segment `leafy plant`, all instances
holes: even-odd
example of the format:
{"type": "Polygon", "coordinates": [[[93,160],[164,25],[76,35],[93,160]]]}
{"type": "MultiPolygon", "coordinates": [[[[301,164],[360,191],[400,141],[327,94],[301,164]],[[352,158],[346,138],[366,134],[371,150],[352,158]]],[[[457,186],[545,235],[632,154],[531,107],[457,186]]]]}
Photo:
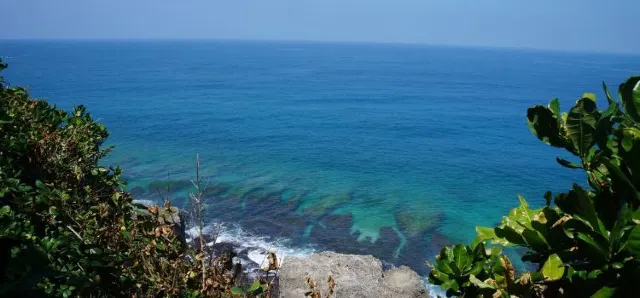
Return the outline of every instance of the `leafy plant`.
{"type": "MultiPolygon", "coordinates": [[[[184,245],[179,224],[179,211],[166,200],[164,207],[133,204],[131,195],[125,191],[120,168],[100,166],[100,160],[108,154],[110,148],[101,147],[108,135],[104,126],[94,121],[82,105],[68,112],[56,108],[45,101],[31,98],[25,88],[7,86],[0,76],[0,297],[201,297],[232,297],[241,272],[241,266],[232,262],[233,254],[227,253],[215,256],[201,245],[197,248],[184,245]]],[[[251,286],[244,296],[253,297],[269,293],[260,281],[259,289],[251,286]]],[[[195,191],[198,200],[203,201],[202,192],[198,181],[195,191]]],[[[0,71],[7,66],[0,61],[0,71]]]]}
{"type": "Polygon", "coordinates": [[[631,77],[619,87],[620,105],[603,83],[608,105],[606,110],[597,110],[595,94],[584,93],[567,113],[560,113],[559,100],[555,99],[546,106],[534,106],[527,111],[527,123],[533,134],[544,143],[567,150],[578,162],[558,157],[557,162],[564,167],[585,172],[590,188],[586,189],[575,183],[568,192],[552,195],[550,191],[545,194],[546,205],[532,210],[524,198],[519,197],[520,205],[503,218],[500,224],[495,228],[480,227],[476,228],[478,236],[471,246],[460,245],[444,248],[431,266],[430,281],[446,290],[448,296],[521,297],[625,297],[639,290],[640,270],[640,192],[640,77],[631,77]],[[495,266],[499,263],[511,264],[506,256],[492,253],[498,247],[521,247],[527,250],[521,260],[536,265],[538,271],[524,272],[515,277],[511,266],[495,266]],[[490,246],[491,253],[483,252],[485,245],[490,246]],[[505,267],[510,274],[503,274],[505,267]]]}

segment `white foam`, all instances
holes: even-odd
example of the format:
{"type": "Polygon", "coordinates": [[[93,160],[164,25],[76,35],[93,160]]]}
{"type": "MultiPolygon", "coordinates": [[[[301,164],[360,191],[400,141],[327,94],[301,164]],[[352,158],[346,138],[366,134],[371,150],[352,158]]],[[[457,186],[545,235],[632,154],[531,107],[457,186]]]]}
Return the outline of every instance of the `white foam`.
{"type": "MultiPolygon", "coordinates": [[[[241,250],[247,249],[248,259],[262,267],[266,266],[267,261],[266,258],[268,252],[274,252],[277,256],[281,266],[287,257],[291,256],[302,257],[310,255],[316,251],[312,248],[308,247],[295,248],[288,245],[288,239],[284,238],[275,238],[253,234],[248,232],[237,225],[229,224],[223,224],[221,228],[219,224],[213,223],[204,227],[203,234],[208,235],[212,235],[221,230],[216,240],[216,243],[230,243],[241,250]]],[[[198,234],[197,228],[190,228],[187,232],[187,236],[191,239],[195,238],[198,234]]],[[[215,243],[210,242],[206,244],[210,246],[215,243]]]]}
{"type": "Polygon", "coordinates": [[[155,201],[151,200],[140,200],[136,199],[132,202],[135,203],[142,204],[149,207],[158,204],[155,201]]]}
{"type": "Polygon", "coordinates": [[[439,286],[431,284],[425,278],[424,283],[427,289],[427,291],[430,297],[436,298],[439,297],[447,297],[446,294],[446,292],[442,290],[439,286]]]}

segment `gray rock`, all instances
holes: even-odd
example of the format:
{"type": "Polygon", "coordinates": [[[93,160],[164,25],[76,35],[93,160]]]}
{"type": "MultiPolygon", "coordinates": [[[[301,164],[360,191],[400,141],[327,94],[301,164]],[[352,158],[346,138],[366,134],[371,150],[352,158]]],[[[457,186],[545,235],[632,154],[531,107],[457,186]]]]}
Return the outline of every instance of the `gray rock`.
{"type": "MultiPolygon", "coordinates": [[[[185,221],[186,215],[185,211],[175,207],[158,207],[158,223],[162,225],[167,225],[171,227],[178,238],[182,245],[187,245],[186,236],[186,230],[185,221]]],[[[135,216],[139,216],[148,217],[152,216],[151,212],[147,209],[135,207],[135,216]]],[[[141,201],[137,201],[133,203],[137,203],[142,204],[147,206],[151,206],[154,204],[145,204],[148,202],[141,201]]]]}
{"type": "Polygon", "coordinates": [[[186,246],[186,234],[185,219],[186,215],[185,211],[175,207],[171,207],[167,208],[162,206],[159,210],[159,221],[161,224],[165,224],[169,225],[173,227],[175,233],[182,244],[186,246]]]}
{"type": "Polygon", "coordinates": [[[330,274],[336,282],[336,286],[333,297],[360,297],[401,298],[428,297],[425,285],[418,274],[405,266],[383,272],[381,261],[370,255],[348,255],[331,252],[321,252],[304,258],[292,257],[285,257],[280,273],[279,282],[280,297],[289,298],[302,298],[309,288],[305,281],[306,277],[310,277],[319,284],[318,286],[324,296],[327,287],[327,279],[330,274]]]}

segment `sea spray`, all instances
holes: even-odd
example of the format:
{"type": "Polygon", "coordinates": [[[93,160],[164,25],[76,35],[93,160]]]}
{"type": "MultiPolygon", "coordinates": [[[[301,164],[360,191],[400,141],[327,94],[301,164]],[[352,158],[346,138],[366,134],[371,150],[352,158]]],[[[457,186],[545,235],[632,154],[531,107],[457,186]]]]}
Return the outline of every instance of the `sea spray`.
{"type": "MultiPolygon", "coordinates": [[[[236,255],[234,262],[241,262],[246,273],[255,274],[261,268],[267,266],[267,253],[274,252],[277,256],[281,265],[286,262],[286,258],[291,256],[302,257],[310,255],[317,250],[310,246],[299,247],[289,246],[289,239],[283,237],[277,238],[252,233],[235,224],[228,223],[220,224],[214,222],[207,225],[203,230],[203,234],[207,241],[207,246],[222,249],[232,249],[236,255]]],[[[191,242],[199,237],[197,228],[193,227],[187,230],[187,241],[191,242]]]]}

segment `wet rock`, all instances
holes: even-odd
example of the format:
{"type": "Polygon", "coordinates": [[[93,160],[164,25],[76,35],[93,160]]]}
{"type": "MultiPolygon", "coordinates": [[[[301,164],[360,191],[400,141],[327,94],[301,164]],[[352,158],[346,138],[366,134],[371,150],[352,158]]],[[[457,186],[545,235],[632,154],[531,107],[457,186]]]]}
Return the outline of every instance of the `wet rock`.
{"type": "MultiPolygon", "coordinates": [[[[240,243],[230,242],[217,242],[213,243],[214,239],[210,234],[203,237],[208,248],[208,252],[211,252],[214,258],[228,254],[232,256],[235,262],[241,262],[243,272],[251,274],[257,273],[260,269],[260,265],[249,258],[249,251],[260,251],[262,248],[252,247],[247,247],[240,243]]],[[[199,236],[193,242],[193,247],[198,248],[199,246],[199,236]]]]}
{"type": "Polygon", "coordinates": [[[323,252],[302,258],[294,257],[286,257],[280,272],[279,283],[280,297],[303,297],[309,288],[305,282],[305,277],[310,277],[318,283],[318,287],[324,292],[327,287],[327,278],[331,275],[336,282],[335,297],[364,297],[397,298],[429,297],[426,288],[418,274],[405,266],[387,271],[383,271],[381,261],[370,255],[348,255],[331,252],[323,252]]]}
{"type": "Polygon", "coordinates": [[[206,245],[213,242],[214,241],[214,237],[211,235],[207,234],[203,234],[201,238],[200,236],[198,236],[194,237],[190,242],[190,245],[196,249],[199,249],[200,247],[200,243],[202,237],[202,239],[202,243],[206,245]]]}

